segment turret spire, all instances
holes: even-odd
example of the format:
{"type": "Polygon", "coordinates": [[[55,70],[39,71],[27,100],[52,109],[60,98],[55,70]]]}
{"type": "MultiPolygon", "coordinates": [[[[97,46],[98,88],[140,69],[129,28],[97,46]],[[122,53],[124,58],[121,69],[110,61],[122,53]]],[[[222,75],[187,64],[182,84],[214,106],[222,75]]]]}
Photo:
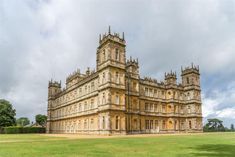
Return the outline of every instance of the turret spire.
{"type": "Polygon", "coordinates": [[[109,25],[108,34],[111,34],[111,27],[109,25]]]}

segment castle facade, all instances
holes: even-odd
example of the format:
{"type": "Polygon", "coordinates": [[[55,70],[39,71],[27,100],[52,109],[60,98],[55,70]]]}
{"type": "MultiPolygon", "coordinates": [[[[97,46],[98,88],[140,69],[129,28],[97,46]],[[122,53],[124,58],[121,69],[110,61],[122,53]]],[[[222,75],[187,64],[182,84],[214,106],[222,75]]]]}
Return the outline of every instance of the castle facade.
{"type": "Polygon", "coordinates": [[[114,134],[168,133],[189,132],[202,132],[202,117],[200,79],[199,67],[193,65],[181,69],[181,83],[177,83],[177,77],[175,72],[165,73],[165,80],[160,82],[149,77],[140,78],[139,69],[139,64],[137,59],[126,59],[126,43],[124,37],[124,32],[121,38],[118,33],[111,33],[110,28],[108,33],[100,37],[99,44],[97,51],[96,70],[88,70],[83,74],[78,70],[66,78],[66,87],[62,90],[61,83],[54,81],[49,81],[48,94],[48,110],[47,133],[69,133],[92,134],[103,134],[107,135],[114,134]]]}

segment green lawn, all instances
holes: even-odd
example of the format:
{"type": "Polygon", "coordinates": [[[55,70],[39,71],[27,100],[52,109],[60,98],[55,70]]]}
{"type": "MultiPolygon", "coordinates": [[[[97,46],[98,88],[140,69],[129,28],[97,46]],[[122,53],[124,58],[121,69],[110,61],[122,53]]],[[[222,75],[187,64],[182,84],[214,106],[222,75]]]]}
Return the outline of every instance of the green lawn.
{"type": "Polygon", "coordinates": [[[95,156],[102,157],[155,157],[157,156],[162,157],[199,157],[235,157],[235,133],[213,133],[209,134],[181,135],[174,136],[168,135],[152,137],[130,137],[95,139],[69,139],[65,138],[49,137],[38,135],[0,135],[0,157],[82,157],[86,156],[97,157],[95,156]]]}

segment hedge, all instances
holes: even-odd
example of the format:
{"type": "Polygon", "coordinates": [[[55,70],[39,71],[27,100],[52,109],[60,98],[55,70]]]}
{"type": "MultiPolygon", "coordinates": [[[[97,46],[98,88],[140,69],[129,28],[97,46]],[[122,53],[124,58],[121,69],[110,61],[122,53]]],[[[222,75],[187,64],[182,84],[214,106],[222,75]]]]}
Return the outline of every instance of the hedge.
{"type": "Polygon", "coordinates": [[[3,129],[3,133],[8,134],[13,134],[28,133],[44,133],[46,132],[46,128],[44,127],[22,127],[16,126],[12,126],[10,127],[4,127],[3,129]]]}

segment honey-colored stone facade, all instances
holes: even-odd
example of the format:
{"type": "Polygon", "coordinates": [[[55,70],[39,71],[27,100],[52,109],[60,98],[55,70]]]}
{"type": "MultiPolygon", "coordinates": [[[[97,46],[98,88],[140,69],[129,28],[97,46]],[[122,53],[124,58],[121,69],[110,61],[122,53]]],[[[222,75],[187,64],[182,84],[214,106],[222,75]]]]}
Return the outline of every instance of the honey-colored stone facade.
{"type": "Polygon", "coordinates": [[[54,81],[49,81],[48,94],[48,112],[47,133],[69,133],[92,134],[103,134],[108,135],[112,134],[157,133],[194,132],[202,132],[202,126],[201,94],[200,81],[199,67],[193,65],[181,69],[181,73],[182,83],[177,83],[176,73],[171,72],[165,74],[165,80],[160,82],[149,77],[141,78],[139,74],[139,67],[138,60],[130,58],[126,60],[126,54],[124,34],[120,37],[117,33],[112,34],[109,28],[108,33],[100,37],[99,44],[97,51],[97,65],[96,70],[87,69],[84,75],[78,70],[69,76],[66,80],[66,87],[62,90],[61,83],[54,81]]]}

